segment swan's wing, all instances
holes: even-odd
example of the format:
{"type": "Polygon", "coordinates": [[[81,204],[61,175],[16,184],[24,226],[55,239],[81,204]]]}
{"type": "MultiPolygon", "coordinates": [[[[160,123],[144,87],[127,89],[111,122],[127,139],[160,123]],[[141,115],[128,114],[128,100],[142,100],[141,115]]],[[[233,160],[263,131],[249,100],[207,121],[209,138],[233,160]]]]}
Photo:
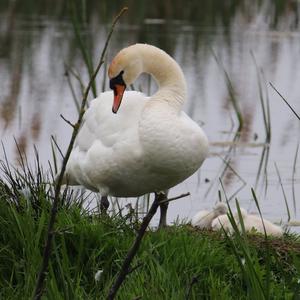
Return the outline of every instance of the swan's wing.
{"type": "Polygon", "coordinates": [[[214,215],[212,211],[202,210],[201,210],[193,217],[191,221],[191,225],[194,227],[197,227],[203,229],[209,229],[214,218],[214,215]]]}
{"type": "Polygon", "coordinates": [[[83,124],[77,137],[76,144],[81,151],[88,151],[95,142],[96,141],[106,147],[112,147],[117,143],[122,142],[122,140],[136,136],[141,112],[148,99],[144,94],[138,92],[130,91],[125,93],[120,108],[117,114],[112,113],[113,96],[113,92],[107,92],[103,93],[97,98],[91,101],[91,105],[85,114],[83,124]]]}
{"type": "MultiPolygon", "coordinates": [[[[92,179],[100,176],[109,177],[110,169],[114,165],[127,158],[124,154],[132,155],[134,151],[139,151],[138,125],[141,113],[144,106],[148,99],[144,94],[137,92],[132,91],[124,93],[124,98],[117,114],[112,113],[113,93],[109,92],[102,93],[99,97],[91,101],[91,104],[84,116],[83,123],[80,129],[73,149],[67,165],[66,179],[70,185],[83,185],[92,190],[99,190],[100,186],[95,184],[92,179]]],[[[98,179],[100,185],[102,179],[98,179]]]]}

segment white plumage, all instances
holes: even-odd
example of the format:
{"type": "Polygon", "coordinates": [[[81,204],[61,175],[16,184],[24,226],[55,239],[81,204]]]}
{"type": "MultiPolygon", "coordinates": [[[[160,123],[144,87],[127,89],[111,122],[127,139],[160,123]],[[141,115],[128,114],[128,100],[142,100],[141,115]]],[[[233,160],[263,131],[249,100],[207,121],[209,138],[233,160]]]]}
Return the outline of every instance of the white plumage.
{"type": "Polygon", "coordinates": [[[202,229],[211,229],[212,227],[212,223],[215,218],[219,216],[227,213],[227,205],[223,203],[218,203],[213,209],[212,211],[204,210],[199,211],[196,215],[192,217],[191,224],[194,228],[195,227],[202,229]]]}
{"type": "MultiPolygon", "coordinates": [[[[278,237],[283,236],[283,230],[281,227],[274,224],[268,220],[260,217],[261,216],[251,214],[247,214],[246,210],[241,208],[241,215],[244,225],[246,232],[255,232],[259,233],[264,234],[264,228],[265,226],[266,234],[278,237]]],[[[212,223],[212,230],[221,230],[223,226],[223,228],[228,232],[233,234],[234,230],[229,219],[227,214],[217,217],[212,223]]],[[[234,219],[240,231],[241,229],[241,224],[240,219],[238,213],[234,213],[234,219]]]]}
{"type": "Polygon", "coordinates": [[[148,97],[141,93],[133,91],[125,92],[119,111],[122,95],[117,95],[120,104],[113,103],[116,92],[105,92],[92,101],[89,108],[85,114],[83,124],[81,128],[67,166],[65,180],[71,185],[82,185],[103,195],[108,195],[120,197],[129,197],[138,196],[152,192],[157,192],[171,188],[193,174],[201,165],[208,153],[208,141],[202,129],[182,111],[182,106],[186,99],[186,84],[184,76],[178,64],[165,52],[153,46],[142,44],[137,44],[121,50],[111,63],[109,70],[112,85],[117,79],[128,86],[143,72],[151,74],[158,83],[159,89],[153,96],[148,97]],[[117,114],[112,114],[112,105],[114,110],[117,114]]]}

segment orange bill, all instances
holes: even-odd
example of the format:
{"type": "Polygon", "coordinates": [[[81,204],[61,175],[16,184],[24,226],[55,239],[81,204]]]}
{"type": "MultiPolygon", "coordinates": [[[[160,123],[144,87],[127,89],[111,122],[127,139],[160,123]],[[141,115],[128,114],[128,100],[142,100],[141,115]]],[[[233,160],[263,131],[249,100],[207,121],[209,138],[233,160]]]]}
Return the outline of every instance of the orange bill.
{"type": "Polygon", "coordinates": [[[114,94],[114,100],[112,110],[113,113],[117,113],[118,110],[120,106],[123,96],[124,92],[126,88],[126,85],[116,84],[115,84],[113,88],[114,94]]]}

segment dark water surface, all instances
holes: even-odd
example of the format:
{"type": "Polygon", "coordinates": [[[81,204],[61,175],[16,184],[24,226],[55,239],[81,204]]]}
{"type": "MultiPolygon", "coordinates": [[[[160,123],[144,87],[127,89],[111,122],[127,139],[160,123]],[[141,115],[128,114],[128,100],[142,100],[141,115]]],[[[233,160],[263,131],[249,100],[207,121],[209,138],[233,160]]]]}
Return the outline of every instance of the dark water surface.
{"type": "MultiPolygon", "coordinates": [[[[251,212],[256,212],[250,189],[255,188],[264,216],[272,220],[287,222],[287,205],[292,218],[300,219],[300,156],[296,168],[296,172],[293,177],[293,168],[296,150],[300,137],[300,123],[269,84],[270,81],[300,114],[300,40],[299,23],[300,3],[296,1],[123,1],[129,8],[127,15],[123,17],[113,36],[107,57],[108,61],[122,48],[136,42],[143,42],[155,45],[165,50],[175,58],[185,73],[189,89],[189,97],[184,110],[204,128],[212,144],[210,157],[205,161],[201,171],[170,191],[171,196],[190,191],[191,196],[170,204],[169,221],[190,217],[199,209],[211,208],[217,200],[222,181],[228,197],[233,200],[237,197],[241,205],[251,212]],[[266,129],[260,95],[260,85],[265,103],[269,100],[271,137],[270,143],[266,143],[266,129]],[[232,101],[233,96],[244,120],[240,136],[234,138],[239,125],[232,101]],[[282,188],[288,201],[286,205],[282,188]],[[276,165],[282,182],[281,186],[276,165]]],[[[66,70],[75,70],[86,84],[88,80],[88,72],[75,37],[72,15],[76,17],[81,38],[87,53],[91,54],[94,67],[99,57],[113,17],[121,7],[119,1],[87,1],[88,5],[82,5],[86,1],[32,1],[26,0],[2,1],[0,5],[0,127],[2,139],[10,161],[17,163],[18,152],[15,145],[14,137],[29,159],[33,160],[33,144],[37,147],[42,161],[46,166],[51,157],[50,135],[54,135],[62,149],[66,149],[72,131],[61,118],[60,114],[71,120],[75,120],[77,111],[68,80],[73,83],[76,95],[80,99],[80,86],[73,75],[66,77],[66,70]],[[75,13],[71,13],[72,3],[76,5],[75,13]]],[[[97,94],[101,92],[105,75],[103,69],[97,80],[97,94]]],[[[149,91],[149,82],[146,78],[135,86],[145,92],[149,91]]],[[[150,92],[156,88],[151,83],[150,92]]]]}

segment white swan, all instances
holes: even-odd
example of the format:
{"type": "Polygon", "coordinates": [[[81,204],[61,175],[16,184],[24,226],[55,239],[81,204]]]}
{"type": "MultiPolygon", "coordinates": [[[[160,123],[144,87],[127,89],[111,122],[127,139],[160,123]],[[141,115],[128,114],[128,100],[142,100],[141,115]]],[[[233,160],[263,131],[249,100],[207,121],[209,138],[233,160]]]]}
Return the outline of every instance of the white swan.
{"type": "MultiPolygon", "coordinates": [[[[241,208],[241,214],[246,232],[255,232],[259,233],[264,234],[264,226],[267,235],[271,235],[277,237],[283,236],[283,229],[279,226],[272,223],[268,220],[260,217],[261,216],[251,214],[247,214],[246,210],[241,208]]],[[[233,234],[234,230],[229,219],[227,213],[226,215],[222,215],[215,219],[212,223],[212,230],[220,230],[222,227],[228,232],[233,234]]],[[[237,212],[234,216],[235,221],[240,231],[241,229],[241,225],[240,218],[237,212]]]]}
{"type": "Polygon", "coordinates": [[[153,192],[157,192],[171,188],[184,180],[198,170],[208,153],[208,143],[207,138],[201,128],[182,111],[182,106],[186,99],[186,82],[181,69],[174,59],[160,49],[146,44],[135,44],[120,51],[112,61],[108,71],[110,86],[114,92],[105,92],[91,102],[89,109],[85,113],[84,122],[77,137],[76,144],[72,152],[67,166],[65,180],[71,185],[82,185],[94,191],[100,192],[104,196],[108,195],[120,197],[134,197],[153,192]],[[148,73],[152,75],[158,84],[158,91],[150,97],[135,91],[124,92],[126,87],[134,82],[141,73],[148,73]]]}
{"type": "Polygon", "coordinates": [[[262,220],[261,217],[257,215],[248,214],[246,218],[243,218],[246,231],[256,231],[256,232],[264,234],[264,227],[262,226],[265,226],[266,234],[274,236],[279,237],[283,235],[283,229],[279,226],[274,224],[268,220],[263,218],[262,220]]]}
{"type": "Polygon", "coordinates": [[[202,229],[211,229],[212,227],[212,223],[215,218],[221,215],[226,214],[228,209],[226,204],[222,203],[218,203],[213,209],[212,211],[202,210],[200,211],[192,218],[191,223],[192,226],[195,227],[202,229]]]}

